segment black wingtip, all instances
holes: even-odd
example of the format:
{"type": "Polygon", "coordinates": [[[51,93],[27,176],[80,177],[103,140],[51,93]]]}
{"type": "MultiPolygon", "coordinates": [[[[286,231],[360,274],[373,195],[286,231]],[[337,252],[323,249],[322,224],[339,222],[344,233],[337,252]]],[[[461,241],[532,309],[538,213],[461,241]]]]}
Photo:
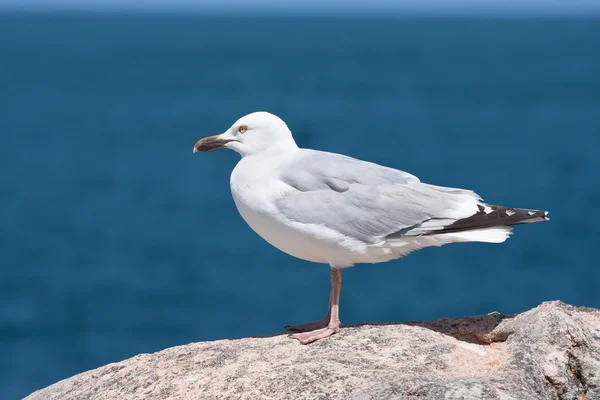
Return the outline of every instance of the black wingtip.
{"type": "Polygon", "coordinates": [[[437,233],[446,233],[463,231],[477,229],[488,228],[496,226],[508,226],[545,221],[549,220],[547,211],[543,210],[535,210],[516,208],[511,208],[500,206],[495,206],[480,204],[478,206],[479,211],[472,216],[458,220],[442,229],[434,232],[437,233]]]}

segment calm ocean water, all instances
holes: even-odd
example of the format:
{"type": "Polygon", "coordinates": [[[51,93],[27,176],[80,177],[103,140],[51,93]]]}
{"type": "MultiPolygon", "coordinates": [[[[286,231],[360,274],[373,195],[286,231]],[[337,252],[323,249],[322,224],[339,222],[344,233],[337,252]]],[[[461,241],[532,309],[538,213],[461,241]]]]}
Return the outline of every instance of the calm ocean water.
{"type": "Polygon", "coordinates": [[[294,259],[271,247],[250,230],[237,213],[229,191],[229,175],[239,156],[231,152],[192,155],[192,144],[203,135],[222,132],[242,114],[265,109],[285,118],[301,146],[339,152],[409,171],[426,182],[474,189],[492,204],[549,209],[552,222],[518,227],[504,245],[466,244],[427,249],[390,263],[358,266],[345,272],[340,311],[343,323],[441,318],[498,311],[515,314],[550,299],[600,308],[600,267],[596,255],[600,237],[600,20],[494,20],[192,17],[162,16],[0,15],[1,251],[0,294],[0,398],[13,399],[82,371],[136,355],[190,342],[276,333],[285,325],[321,318],[326,310],[329,286],[327,267],[294,259]]]}

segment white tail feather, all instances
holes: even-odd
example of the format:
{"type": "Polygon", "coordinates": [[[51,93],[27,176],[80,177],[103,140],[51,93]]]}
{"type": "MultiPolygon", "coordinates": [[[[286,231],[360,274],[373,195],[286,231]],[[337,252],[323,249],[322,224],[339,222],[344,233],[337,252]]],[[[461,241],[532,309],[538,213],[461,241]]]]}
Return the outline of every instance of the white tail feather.
{"type": "Polygon", "coordinates": [[[463,231],[434,235],[440,237],[445,236],[453,242],[477,242],[500,243],[504,242],[512,233],[512,228],[505,226],[498,226],[494,227],[463,231]]]}
{"type": "Polygon", "coordinates": [[[417,236],[405,236],[398,239],[387,240],[387,243],[390,247],[393,253],[398,257],[405,255],[413,251],[427,247],[434,246],[440,246],[451,243],[462,242],[477,242],[500,243],[504,242],[511,234],[512,228],[505,226],[498,226],[494,227],[466,231],[417,236]]]}

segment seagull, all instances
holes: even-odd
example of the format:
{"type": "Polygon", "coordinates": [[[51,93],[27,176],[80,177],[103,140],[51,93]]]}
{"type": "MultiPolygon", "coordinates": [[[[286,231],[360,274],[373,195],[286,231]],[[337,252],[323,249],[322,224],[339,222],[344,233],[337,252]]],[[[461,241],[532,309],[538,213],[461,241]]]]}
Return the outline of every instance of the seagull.
{"type": "Polygon", "coordinates": [[[343,269],[359,263],[379,263],[399,258],[415,250],[457,242],[477,242],[502,243],[508,238],[514,225],[548,220],[546,211],[488,205],[473,191],[425,184],[409,173],[343,155],[298,147],[289,128],[281,118],[267,112],[255,112],[242,117],[223,133],[197,140],[192,152],[205,152],[223,148],[232,149],[242,156],[230,176],[230,188],[236,206],[243,219],[261,237],[279,250],[300,259],[330,265],[331,288],[327,313],[322,320],[285,328],[293,338],[305,345],[330,336],[340,331],[339,299],[343,269]]]}

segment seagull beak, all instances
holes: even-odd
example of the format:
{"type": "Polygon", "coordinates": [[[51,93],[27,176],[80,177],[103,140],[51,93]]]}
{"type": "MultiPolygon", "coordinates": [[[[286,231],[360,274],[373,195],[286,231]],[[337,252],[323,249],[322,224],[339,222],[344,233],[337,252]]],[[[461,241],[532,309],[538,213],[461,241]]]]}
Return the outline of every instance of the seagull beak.
{"type": "Polygon", "coordinates": [[[220,137],[222,135],[214,135],[216,136],[211,136],[203,138],[197,141],[193,148],[193,153],[200,152],[206,152],[222,148],[228,143],[234,140],[230,139],[224,139],[220,137]]]}

